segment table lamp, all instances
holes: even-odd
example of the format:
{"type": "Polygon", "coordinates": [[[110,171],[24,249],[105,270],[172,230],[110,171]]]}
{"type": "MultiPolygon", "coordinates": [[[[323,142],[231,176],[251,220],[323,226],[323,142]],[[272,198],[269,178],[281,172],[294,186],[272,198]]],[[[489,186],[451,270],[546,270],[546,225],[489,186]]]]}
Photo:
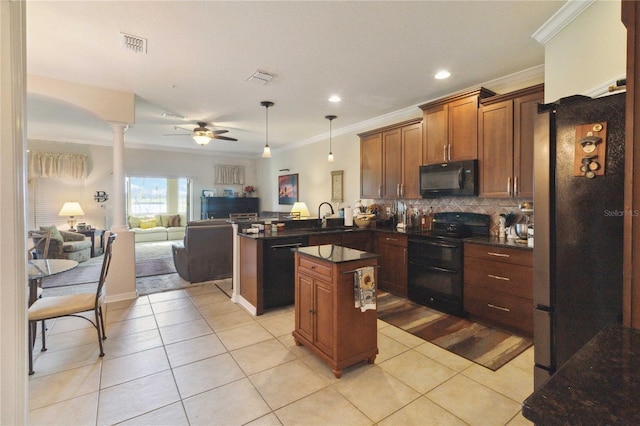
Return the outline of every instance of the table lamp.
{"type": "Polygon", "coordinates": [[[65,202],[62,208],[59,213],[59,216],[69,216],[67,222],[70,227],[70,230],[75,231],[74,227],[76,221],[74,216],[80,216],[85,215],[79,203],[77,202],[65,202]]]}
{"type": "Polygon", "coordinates": [[[295,213],[299,214],[300,218],[309,217],[310,213],[307,207],[305,202],[295,202],[291,210],[292,216],[296,216],[297,215],[293,213],[295,213]]]}

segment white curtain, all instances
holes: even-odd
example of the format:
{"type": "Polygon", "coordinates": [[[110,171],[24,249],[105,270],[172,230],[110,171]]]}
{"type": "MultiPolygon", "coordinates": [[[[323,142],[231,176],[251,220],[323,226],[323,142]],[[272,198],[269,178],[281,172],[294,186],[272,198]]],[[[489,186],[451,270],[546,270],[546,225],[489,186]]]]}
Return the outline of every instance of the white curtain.
{"type": "Polygon", "coordinates": [[[244,166],[230,165],[216,165],[214,168],[214,184],[244,184],[244,180],[245,170],[244,166]]]}
{"type": "Polygon", "coordinates": [[[28,154],[28,176],[30,179],[43,177],[50,178],[83,179],[87,177],[87,156],[79,154],[43,153],[31,150],[28,154]]]}

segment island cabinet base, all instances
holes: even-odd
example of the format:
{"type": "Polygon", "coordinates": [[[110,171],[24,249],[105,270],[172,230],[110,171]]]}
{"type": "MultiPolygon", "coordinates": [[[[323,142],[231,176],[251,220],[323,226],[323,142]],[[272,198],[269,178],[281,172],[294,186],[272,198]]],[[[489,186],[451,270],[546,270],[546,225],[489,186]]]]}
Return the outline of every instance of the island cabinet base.
{"type": "Polygon", "coordinates": [[[363,361],[373,364],[378,353],[377,342],[377,313],[375,309],[363,312],[354,306],[354,270],[367,266],[378,266],[375,258],[338,263],[323,260],[296,251],[295,258],[296,283],[295,288],[295,330],[292,332],[296,345],[305,345],[331,367],[336,378],[340,378],[344,368],[363,361]]]}

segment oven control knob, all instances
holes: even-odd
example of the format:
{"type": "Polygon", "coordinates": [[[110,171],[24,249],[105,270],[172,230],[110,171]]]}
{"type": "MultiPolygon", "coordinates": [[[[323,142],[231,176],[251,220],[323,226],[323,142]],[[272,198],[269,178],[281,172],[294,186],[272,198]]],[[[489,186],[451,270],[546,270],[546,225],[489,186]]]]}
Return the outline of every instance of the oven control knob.
{"type": "Polygon", "coordinates": [[[433,297],[431,297],[430,296],[429,301],[433,303],[435,301],[433,297]]]}

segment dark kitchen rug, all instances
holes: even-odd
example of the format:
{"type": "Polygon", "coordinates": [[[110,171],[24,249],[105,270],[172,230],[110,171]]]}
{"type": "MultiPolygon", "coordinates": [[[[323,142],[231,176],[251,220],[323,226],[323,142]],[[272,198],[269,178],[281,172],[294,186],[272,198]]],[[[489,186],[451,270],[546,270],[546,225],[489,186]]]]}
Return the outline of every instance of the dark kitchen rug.
{"type": "MultiPolygon", "coordinates": [[[[102,265],[100,264],[82,265],[68,271],[49,277],[42,279],[42,288],[50,288],[74,285],[87,283],[98,282],[102,265]]],[[[172,257],[159,258],[143,260],[136,262],[136,278],[151,276],[176,273],[176,271],[172,257]]]]}
{"type": "Polygon", "coordinates": [[[500,368],[532,345],[532,340],[468,320],[439,312],[386,292],[379,292],[377,298],[377,308],[378,318],[449,351],[494,371],[500,368]]]}

